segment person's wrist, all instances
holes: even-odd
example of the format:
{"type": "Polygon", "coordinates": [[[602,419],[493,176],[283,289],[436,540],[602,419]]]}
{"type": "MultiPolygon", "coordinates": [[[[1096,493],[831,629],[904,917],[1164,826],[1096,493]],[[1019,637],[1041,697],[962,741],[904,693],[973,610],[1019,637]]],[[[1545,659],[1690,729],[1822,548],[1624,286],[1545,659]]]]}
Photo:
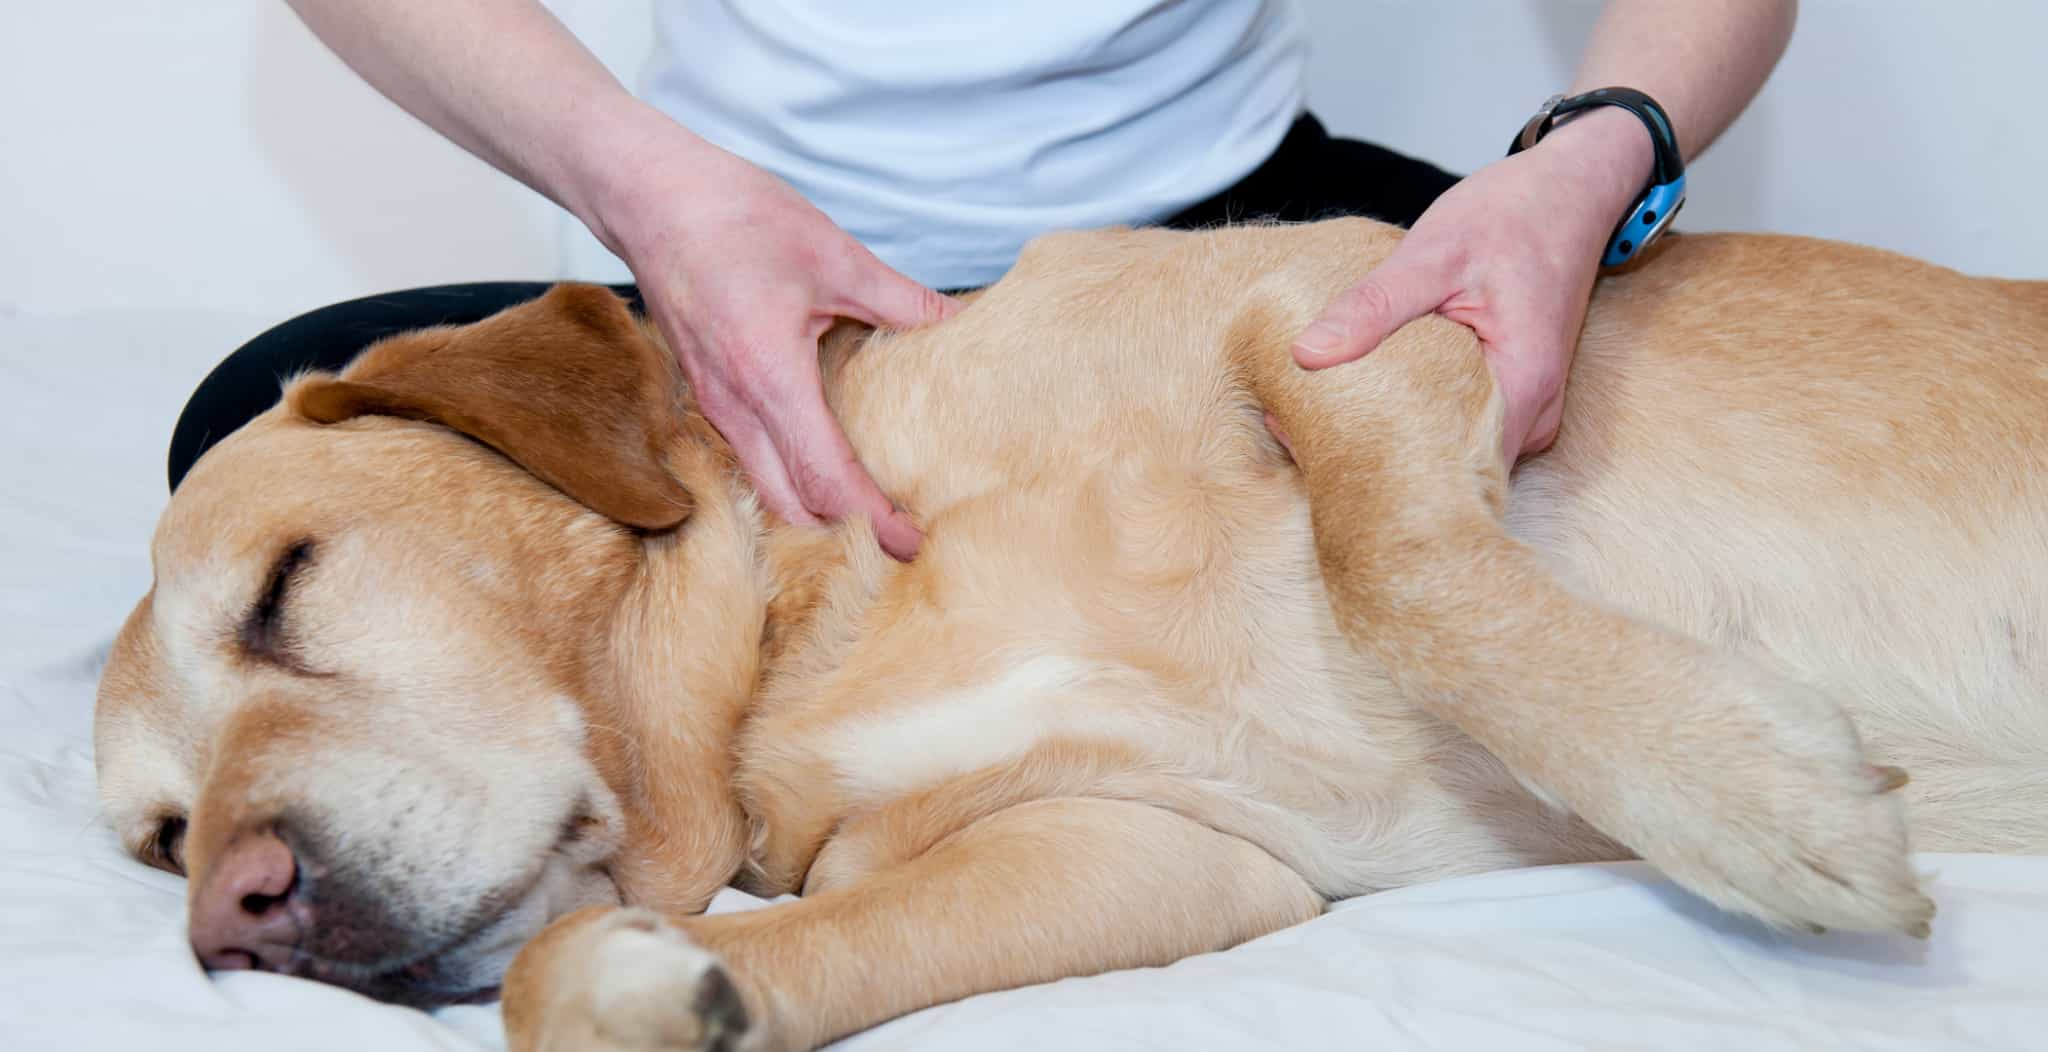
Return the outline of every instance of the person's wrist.
{"type": "Polygon", "coordinates": [[[586,123],[572,140],[560,190],[555,196],[609,250],[631,264],[637,235],[652,227],[650,209],[674,206],[657,189],[668,192],[702,165],[705,153],[715,148],[651,106],[629,96],[625,103],[607,107],[602,114],[586,123]]]}
{"type": "Polygon", "coordinates": [[[1578,112],[1559,122],[1537,147],[1570,154],[1580,171],[1582,192],[1601,205],[1618,222],[1648,184],[1656,165],[1655,147],[1648,130],[1636,115],[1613,105],[1578,112]]]}

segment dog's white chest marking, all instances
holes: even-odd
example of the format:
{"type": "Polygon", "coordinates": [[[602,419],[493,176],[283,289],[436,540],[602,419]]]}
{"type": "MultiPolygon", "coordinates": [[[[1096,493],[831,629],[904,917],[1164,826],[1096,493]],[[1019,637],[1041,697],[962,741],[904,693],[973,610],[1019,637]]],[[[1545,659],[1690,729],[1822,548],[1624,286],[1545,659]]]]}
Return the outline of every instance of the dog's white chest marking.
{"type": "Polygon", "coordinates": [[[862,796],[891,796],[910,792],[956,776],[1022,758],[1041,742],[1060,736],[1119,736],[1130,728],[1131,716],[1103,697],[1108,680],[1130,674],[1061,656],[1040,654],[1016,661],[995,677],[979,684],[944,692],[898,707],[861,716],[834,731],[829,754],[846,787],[862,796]]]}

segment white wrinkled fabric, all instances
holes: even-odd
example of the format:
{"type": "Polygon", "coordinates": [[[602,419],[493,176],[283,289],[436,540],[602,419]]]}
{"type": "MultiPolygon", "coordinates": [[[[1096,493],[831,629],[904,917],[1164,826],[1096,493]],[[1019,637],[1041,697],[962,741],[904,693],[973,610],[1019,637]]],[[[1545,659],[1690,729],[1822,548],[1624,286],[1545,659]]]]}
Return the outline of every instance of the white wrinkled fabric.
{"type": "MultiPolygon", "coordinates": [[[[2048,1046],[2048,859],[1946,855],[1924,859],[1941,912],[1931,944],[1867,937],[1778,937],[1712,912],[1639,865],[1555,867],[1445,882],[1342,903],[1321,919],[1232,950],[1174,964],[989,995],[917,1014],[841,1043],[857,1052],[1215,1050],[1721,1049],[2022,1050],[2048,1046]]],[[[501,1048],[496,1007],[460,1007],[428,1016],[301,981],[248,973],[209,982],[183,942],[183,882],[127,860],[96,813],[88,727],[97,655],[148,582],[147,535],[163,502],[162,452],[175,411],[212,362],[267,321],[259,318],[113,312],[72,318],[0,317],[0,439],[0,618],[0,1045],[1,1049],[205,1052],[231,1048],[400,1052],[501,1048]]],[[[717,909],[758,905],[729,891],[717,909]]]]}
{"type": "Polygon", "coordinates": [[[893,0],[661,0],[653,5],[657,46],[642,94],[685,127],[782,178],[888,264],[937,289],[989,284],[1006,271],[1028,239],[1049,231],[1140,223],[1163,218],[1240,180],[1269,156],[1304,107],[1305,32],[1290,0],[1034,0],[1030,3],[893,0]]]}

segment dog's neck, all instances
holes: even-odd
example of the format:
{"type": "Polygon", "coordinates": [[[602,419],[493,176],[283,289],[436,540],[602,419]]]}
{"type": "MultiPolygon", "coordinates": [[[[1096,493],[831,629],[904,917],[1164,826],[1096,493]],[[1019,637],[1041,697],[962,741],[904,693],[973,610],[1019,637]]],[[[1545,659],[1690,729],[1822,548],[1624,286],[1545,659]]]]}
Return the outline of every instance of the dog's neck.
{"type": "Polygon", "coordinates": [[[604,718],[627,736],[608,758],[604,741],[592,741],[628,815],[627,845],[612,874],[629,902],[659,909],[698,911],[739,872],[760,832],[735,791],[737,743],[767,684],[783,677],[799,677],[832,656],[829,625],[876,594],[895,566],[863,521],[828,527],[792,525],[762,508],[716,433],[694,415],[684,429],[692,451],[678,453],[671,462],[697,499],[696,511],[679,529],[645,538],[643,571],[621,599],[612,634],[617,700],[604,718]]]}
{"type": "Polygon", "coordinates": [[[759,648],[762,678],[772,676],[797,648],[797,644],[812,634],[821,608],[834,583],[840,579],[849,566],[846,539],[842,530],[774,524],[762,531],[759,553],[767,574],[767,590],[759,648]]]}
{"type": "MultiPolygon", "coordinates": [[[[871,593],[887,575],[888,558],[866,558],[863,553],[879,556],[879,544],[868,524],[856,522],[827,527],[793,524],[767,508],[744,478],[737,456],[723,435],[703,416],[687,384],[678,373],[679,444],[670,454],[670,468],[703,505],[701,513],[752,523],[749,545],[730,553],[734,561],[755,563],[764,571],[757,681],[771,675],[792,650],[792,644],[809,635],[826,596],[844,584],[871,593]]],[[[841,321],[825,334],[820,343],[821,376],[828,389],[838,381],[841,368],[872,332],[866,326],[841,321]]],[[[714,544],[729,543],[728,534],[709,539],[714,544]]]]}

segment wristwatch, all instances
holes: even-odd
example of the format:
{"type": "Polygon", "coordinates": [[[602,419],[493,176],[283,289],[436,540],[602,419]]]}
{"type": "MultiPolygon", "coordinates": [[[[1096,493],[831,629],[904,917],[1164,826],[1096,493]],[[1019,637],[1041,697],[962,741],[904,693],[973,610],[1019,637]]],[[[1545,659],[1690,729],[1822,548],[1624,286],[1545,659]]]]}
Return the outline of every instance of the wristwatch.
{"type": "Polygon", "coordinates": [[[1547,99],[1516,136],[1507,153],[1511,156],[1535,145],[1553,128],[1558,117],[1602,106],[1616,106],[1631,112],[1647,127],[1654,146],[1655,163],[1649,182],[1613,232],[1600,264],[1604,267],[1618,267],[1632,259],[1663,234],[1685,201],[1685,177],[1683,161],[1668,115],[1648,94],[1626,87],[1604,87],[1574,96],[1554,95],[1547,99]]]}

